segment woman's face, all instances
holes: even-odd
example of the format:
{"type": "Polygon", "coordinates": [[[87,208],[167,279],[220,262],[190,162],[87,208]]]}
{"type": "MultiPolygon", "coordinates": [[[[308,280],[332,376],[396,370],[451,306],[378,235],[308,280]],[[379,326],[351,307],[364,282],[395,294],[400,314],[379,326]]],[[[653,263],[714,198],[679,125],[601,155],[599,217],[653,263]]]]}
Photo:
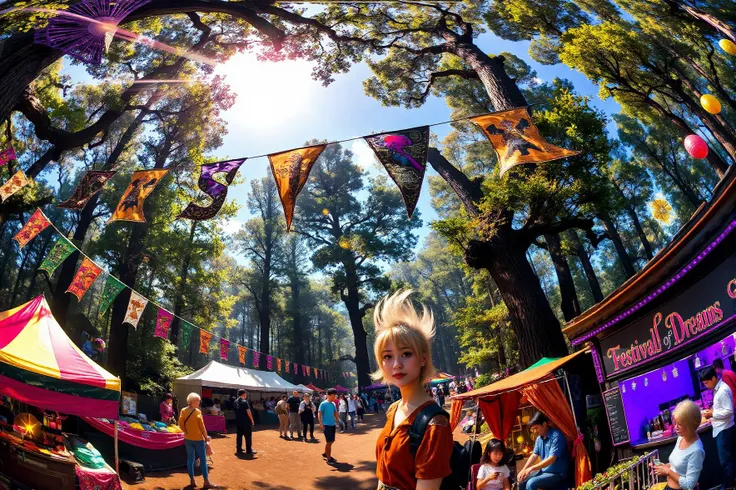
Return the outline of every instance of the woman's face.
{"type": "Polygon", "coordinates": [[[424,362],[413,350],[405,346],[395,346],[390,339],[385,345],[382,353],[381,366],[384,377],[394,385],[400,388],[415,383],[419,379],[424,362]]]}
{"type": "Polygon", "coordinates": [[[200,406],[201,400],[202,399],[196,398],[192,400],[191,405],[193,408],[197,408],[200,406]]]}
{"type": "Polygon", "coordinates": [[[687,426],[682,424],[675,418],[675,430],[679,437],[686,437],[690,436],[694,432],[691,428],[687,426]]]}

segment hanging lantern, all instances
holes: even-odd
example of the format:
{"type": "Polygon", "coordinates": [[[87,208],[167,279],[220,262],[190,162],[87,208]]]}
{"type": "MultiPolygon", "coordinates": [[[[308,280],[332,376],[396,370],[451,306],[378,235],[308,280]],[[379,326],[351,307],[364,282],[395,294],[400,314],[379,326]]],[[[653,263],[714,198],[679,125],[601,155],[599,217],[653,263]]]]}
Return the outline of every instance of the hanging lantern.
{"type": "Polygon", "coordinates": [[[652,215],[654,219],[668,226],[671,222],[673,217],[673,208],[664,197],[655,199],[649,204],[651,209],[652,215]]]}
{"type": "Polygon", "coordinates": [[[663,369],[662,374],[662,381],[665,382],[667,381],[667,374],[666,370],[663,369]]]}
{"type": "Polygon", "coordinates": [[[700,97],[700,102],[702,106],[708,113],[713,114],[717,114],[721,112],[722,108],[720,101],[715,97],[709,94],[705,94],[700,97]]]}
{"type": "Polygon", "coordinates": [[[686,137],[684,141],[684,145],[687,152],[694,158],[699,159],[703,159],[707,157],[708,153],[708,146],[706,142],[698,135],[693,134],[686,137]]]}
{"type": "Polygon", "coordinates": [[[732,55],[736,55],[736,43],[728,39],[723,39],[719,41],[719,46],[727,53],[732,55]]]}

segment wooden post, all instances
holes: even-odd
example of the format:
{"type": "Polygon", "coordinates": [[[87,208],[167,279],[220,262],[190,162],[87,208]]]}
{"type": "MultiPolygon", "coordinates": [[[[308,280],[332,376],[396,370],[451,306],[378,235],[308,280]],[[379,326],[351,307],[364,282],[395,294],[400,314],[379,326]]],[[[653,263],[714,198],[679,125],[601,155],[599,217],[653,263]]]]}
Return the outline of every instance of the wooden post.
{"type": "Polygon", "coordinates": [[[119,464],[118,441],[118,421],[116,418],[114,421],[114,449],[115,467],[115,471],[119,476],[119,464]]]}

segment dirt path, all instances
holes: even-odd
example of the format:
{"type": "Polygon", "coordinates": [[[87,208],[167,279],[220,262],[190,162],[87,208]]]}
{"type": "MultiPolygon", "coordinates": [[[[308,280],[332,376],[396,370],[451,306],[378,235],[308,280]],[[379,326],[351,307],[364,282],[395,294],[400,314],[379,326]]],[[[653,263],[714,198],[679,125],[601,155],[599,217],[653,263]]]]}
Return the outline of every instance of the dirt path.
{"type": "MultiPolygon", "coordinates": [[[[214,466],[210,468],[210,480],[225,489],[253,489],[294,490],[309,489],[332,490],[371,490],[376,488],[375,467],[375,442],[385,422],[385,415],[366,414],[364,423],[357,424],[355,431],[342,434],[338,432],[332,453],[339,463],[328,466],[321,456],[324,449],[324,437],[318,427],[314,434],[319,443],[309,443],[282,440],[278,436],[278,428],[274,426],[257,427],[253,435],[253,447],[258,453],[253,459],[241,459],[235,455],[235,434],[229,434],[223,437],[213,437],[212,441],[214,466]]],[[[147,474],[145,483],[138,485],[127,485],[126,489],[179,489],[188,488],[189,478],[185,468],[177,470],[147,474]]],[[[202,485],[202,476],[197,476],[197,484],[202,485]]]]}

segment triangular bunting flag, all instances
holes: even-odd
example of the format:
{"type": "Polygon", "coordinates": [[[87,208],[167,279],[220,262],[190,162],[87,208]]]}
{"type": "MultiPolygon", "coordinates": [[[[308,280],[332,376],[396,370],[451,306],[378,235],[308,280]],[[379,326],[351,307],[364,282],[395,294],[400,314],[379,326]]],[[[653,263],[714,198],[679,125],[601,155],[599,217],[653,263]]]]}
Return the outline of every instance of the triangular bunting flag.
{"type": "Polygon", "coordinates": [[[181,326],[183,346],[186,348],[188,347],[191,334],[195,328],[194,325],[184,320],[181,320],[181,326]]]}
{"type": "Polygon", "coordinates": [[[168,339],[168,334],[170,326],[173,320],[173,314],[162,308],[158,307],[158,313],[156,323],[154,336],[164,339],[168,339]]]}
{"type": "Polygon", "coordinates": [[[285,371],[287,374],[290,373],[290,361],[286,360],[285,363],[285,371]]]}
{"type": "Polygon", "coordinates": [[[50,277],[62,262],[71,255],[76,249],[72,243],[63,236],[59,236],[59,237],[51,251],[47,254],[39,268],[39,270],[43,270],[50,277]]]}
{"type": "Polygon", "coordinates": [[[429,125],[410,129],[368,136],[364,138],[399,189],[405,204],[410,219],[417,204],[425,175],[430,132],[429,125]]]}
{"type": "Polygon", "coordinates": [[[71,197],[65,201],[56,206],[60,208],[73,209],[82,209],[93,195],[100,191],[111,177],[116,174],[116,171],[88,171],[82,178],[71,197]]]}
{"type": "Polygon", "coordinates": [[[113,276],[108,274],[103,290],[100,302],[100,308],[99,313],[102,314],[107,310],[114,300],[126,287],[123,283],[113,276]]]}
{"type": "Polygon", "coordinates": [[[146,222],[143,212],[143,204],[146,198],[151,194],[158,183],[168,171],[166,168],[161,170],[147,170],[135,171],[127,188],[120,200],[115,211],[108,222],[119,221],[146,222]]]}
{"type": "Polygon", "coordinates": [[[282,360],[278,358],[277,359],[277,370],[280,374],[282,367],[282,360]]]}
{"type": "Polygon", "coordinates": [[[245,347],[238,345],[237,348],[238,350],[239,362],[242,366],[246,364],[246,358],[247,350],[245,347]]]}
{"type": "Polygon", "coordinates": [[[316,145],[274,154],[268,156],[284,210],[288,231],[290,230],[296,202],[296,198],[306,183],[311,169],[319,156],[327,145],[316,145]]]}
{"type": "Polygon", "coordinates": [[[260,363],[260,352],[254,351],[253,352],[253,366],[254,368],[258,368],[260,363]]]}
{"type": "Polygon", "coordinates": [[[106,55],[108,53],[115,34],[115,31],[109,31],[109,30],[104,32],[104,45],[106,55]]]}
{"type": "Polygon", "coordinates": [[[226,339],[221,338],[220,341],[220,354],[221,360],[226,361],[228,360],[228,355],[229,351],[230,341],[226,339]]]}
{"type": "Polygon", "coordinates": [[[266,359],[267,359],[267,369],[269,370],[273,370],[273,357],[269,355],[268,355],[266,359]]]}
{"type": "Polygon", "coordinates": [[[246,159],[243,158],[239,159],[201,165],[201,173],[198,183],[198,187],[211,198],[210,206],[202,207],[191,201],[178,217],[195,220],[205,220],[214,217],[220,210],[226,199],[228,187],[233,181],[240,166],[244,163],[246,159]],[[219,173],[225,173],[225,179],[227,186],[213,179],[213,176],[219,173]]]}
{"type": "Polygon", "coordinates": [[[42,231],[48,227],[50,223],[41,210],[37,208],[33,214],[21,229],[14,237],[22,249],[30,240],[31,240],[37,236],[42,231]]]}
{"type": "Polygon", "coordinates": [[[19,170],[6,182],[0,187],[0,200],[3,202],[25,186],[28,185],[29,181],[22,170],[19,170]]]}
{"type": "Polygon", "coordinates": [[[138,324],[145,308],[148,303],[148,299],[134,291],[131,291],[131,294],[125,318],[123,323],[128,323],[137,329],[138,324]]]}
{"type": "Polygon", "coordinates": [[[93,283],[102,272],[102,269],[89,259],[85,257],[82,262],[72,282],[66,292],[74,294],[77,298],[80,301],[93,283]]]}
{"type": "Polygon", "coordinates": [[[498,159],[501,177],[511,168],[517,165],[529,163],[543,163],[576,155],[580,152],[567,150],[550,144],[542,137],[532,120],[527,107],[521,107],[505,111],[469,118],[482,129],[494,148],[498,159]]]}
{"type": "Polygon", "coordinates": [[[297,363],[293,363],[293,373],[294,375],[298,374],[298,365],[297,363]]]}
{"type": "Polygon", "coordinates": [[[199,352],[206,355],[209,353],[209,347],[212,335],[213,334],[204,330],[200,329],[200,343],[199,352]]]}
{"type": "Polygon", "coordinates": [[[1,151],[0,152],[0,166],[6,165],[9,161],[18,159],[17,158],[14,148],[11,146],[1,151]]]}

